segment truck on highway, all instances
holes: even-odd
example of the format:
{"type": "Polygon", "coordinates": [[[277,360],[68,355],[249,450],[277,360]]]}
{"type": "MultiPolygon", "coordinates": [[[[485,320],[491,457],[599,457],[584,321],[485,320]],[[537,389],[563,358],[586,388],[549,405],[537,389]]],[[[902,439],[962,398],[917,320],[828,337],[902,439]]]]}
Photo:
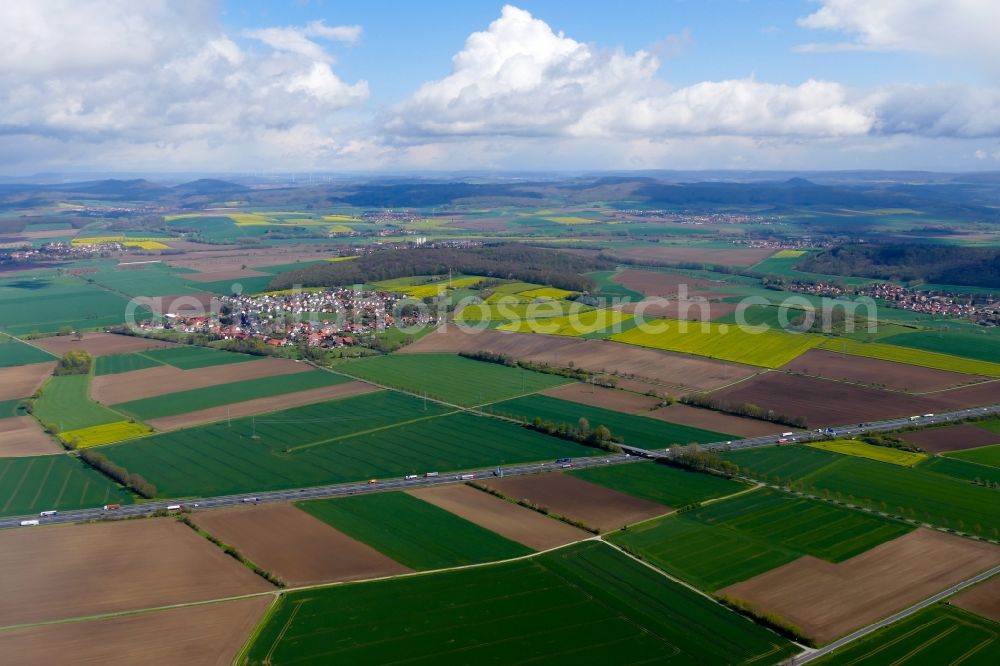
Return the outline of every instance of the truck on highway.
{"type": "Polygon", "coordinates": [[[180,511],[183,507],[183,505],[179,504],[171,504],[173,505],[168,505],[166,508],[167,511],[180,511]]]}
{"type": "Polygon", "coordinates": [[[45,517],[47,517],[54,516],[58,514],[58,510],[48,510],[40,512],[40,516],[45,517]]]}
{"type": "Polygon", "coordinates": [[[473,474],[462,474],[455,477],[459,480],[470,480],[475,479],[475,475],[473,474]]]}
{"type": "Polygon", "coordinates": [[[410,480],[417,479],[419,475],[413,474],[409,474],[411,475],[406,475],[403,480],[410,480]]]}
{"type": "Polygon", "coordinates": [[[245,503],[255,503],[259,501],[259,497],[249,497],[247,498],[243,498],[241,501],[245,503]]]}
{"type": "Polygon", "coordinates": [[[20,526],[36,526],[40,524],[39,520],[35,519],[28,520],[20,520],[20,526]]]}
{"type": "Polygon", "coordinates": [[[425,478],[431,478],[436,477],[440,474],[437,472],[426,472],[424,475],[425,478]]]}
{"type": "Polygon", "coordinates": [[[915,421],[919,420],[920,416],[918,415],[912,415],[914,416],[910,416],[909,419],[911,421],[915,421]]]}
{"type": "Polygon", "coordinates": [[[791,437],[795,434],[792,432],[783,432],[782,434],[781,432],[781,437],[791,437]]]}
{"type": "Polygon", "coordinates": [[[116,504],[108,504],[103,506],[103,510],[108,511],[117,510],[121,508],[120,504],[114,503],[116,504]]]}

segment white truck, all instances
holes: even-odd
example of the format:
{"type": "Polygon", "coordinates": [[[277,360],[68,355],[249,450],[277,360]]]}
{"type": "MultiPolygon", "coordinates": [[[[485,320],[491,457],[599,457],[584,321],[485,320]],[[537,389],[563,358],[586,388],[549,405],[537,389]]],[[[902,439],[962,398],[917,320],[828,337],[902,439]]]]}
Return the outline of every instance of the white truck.
{"type": "Polygon", "coordinates": [[[20,526],[36,526],[40,524],[40,521],[36,519],[31,519],[27,520],[20,520],[20,526]]]}

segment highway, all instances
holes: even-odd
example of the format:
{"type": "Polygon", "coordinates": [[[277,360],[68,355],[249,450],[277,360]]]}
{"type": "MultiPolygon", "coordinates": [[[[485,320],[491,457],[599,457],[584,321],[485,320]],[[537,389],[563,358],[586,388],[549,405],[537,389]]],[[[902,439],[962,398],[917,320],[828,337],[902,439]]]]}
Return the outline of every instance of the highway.
{"type": "MultiPolygon", "coordinates": [[[[464,482],[472,479],[493,478],[498,467],[462,471],[440,471],[439,475],[428,477],[381,479],[372,484],[366,481],[225,496],[154,501],[122,506],[115,510],[106,511],[101,507],[60,512],[53,516],[29,515],[0,518],[0,529],[21,527],[21,521],[36,521],[40,524],[78,523],[104,519],[118,519],[144,516],[180,504],[185,510],[202,510],[236,505],[335,497],[390,490],[403,490],[443,484],[464,482]]],[[[850,437],[870,432],[890,431],[904,427],[933,425],[983,416],[1000,415],[1000,404],[931,415],[921,415],[915,419],[905,417],[811,431],[799,431],[785,438],[779,434],[705,444],[703,448],[716,451],[745,449],[774,445],[779,438],[792,442],[804,442],[829,436],[850,437]]],[[[567,467],[577,468],[637,462],[645,458],[670,457],[670,449],[648,450],[622,445],[623,453],[579,457],[566,460],[523,464],[501,467],[504,477],[562,470],[567,467]]]]}

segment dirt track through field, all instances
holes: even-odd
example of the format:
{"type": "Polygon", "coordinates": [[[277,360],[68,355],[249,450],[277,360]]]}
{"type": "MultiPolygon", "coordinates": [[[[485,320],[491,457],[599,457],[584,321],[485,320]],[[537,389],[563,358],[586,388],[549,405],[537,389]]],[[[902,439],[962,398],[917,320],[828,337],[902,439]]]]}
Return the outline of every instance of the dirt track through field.
{"type": "Polygon", "coordinates": [[[0,458],[45,455],[61,453],[65,450],[45,433],[38,422],[32,416],[21,416],[0,419],[0,458]]]}
{"type": "Polygon", "coordinates": [[[275,396],[250,400],[226,406],[220,406],[173,416],[149,420],[145,422],[156,430],[168,431],[234,418],[258,414],[311,404],[381,390],[373,385],[358,381],[351,381],[346,383],[322,387],[275,396]]]}
{"type": "MultiPolygon", "coordinates": [[[[572,362],[576,367],[592,372],[613,373],[617,371],[620,377],[634,377],[657,385],[660,389],[674,395],[711,390],[751,376],[759,370],[747,366],[700,358],[606,341],[488,330],[478,332],[465,332],[452,322],[445,327],[431,332],[415,343],[403,348],[400,353],[477,351],[481,350],[507,354],[516,359],[545,363],[564,368],[572,362]]],[[[621,381],[624,386],[628,380],[621,381]]]]}
{"type": "Polygon", "coordinates": [[[811,349],[784,366],[781,370],[875,386],[881,385],[892,389],[908,391],[914,393],[955,387],[983,381],[987,378],[856,356],[846,355],[824,350],[811,349]]]}
{"type": "Polygon", "coordinates": [[[1000,443],[1000,435],[970,424],[962,424],[931,428],[902,433],[900,437],[930,453],[940,453],[968,449],[1000,443]]]}
{"type": "Polygon", "coordinates": [[[950,604],[990,619],[996,622],[1000,622],[1000,577],[995,577],[987,581],[964,591],[951,599],[950,604]]]}
{"type": "Polygon", "coordinates": [[[799,627],[822,644],[909,606],[931,595],[1000,563],[1000,547],[932,530],[921,528],[838,564],[806,556],[765,573],[723,589],[720,593],[750,601],[758,609],[776,613],[799,627]]]}
{"type": "Polygon", "coordinates": [[[117,353],[126,353],[173,346],[173,343],[133,336],[121,335],[109,333],[86,333],[81,340],[75,340],[73,336],[57,336],[32,340],[33,344],[59,356],[72,349],[81,349],[88,352],[93,356],[98,356],[117,353]]]}
{"type": "Polygon", "coordinates": [[[14,400],[29,397],[40,387],[52,372],[57,363],[49,362],[10,367],[0,368],[0,400],[14,400]]]}
{"type": "Polygon", "coordinates": [[[47,666],[70,663],[75,665],[128,666],[139,664],[146,666],[227,666],[232,663],[248,637],[273,600],[270,595],[90,621],[32,627],[0,632],[0,654],[4,654],[6,663],[22,666],[47,666]]]}
{"type": "Polygon", "coordinates": [[[264,358],[257,360],[186,370],[164,365],[120,374],[93,377],[90,396],[97,401],[109,405],[182,391],[264,377],[291,374],[312,370],[311,366],[286,359],[264,358]]]}
{"type": "Polygon", "coordinates": [[[223,541],[236,547],[253,562],[290,584],[299,585],[375,578],[409,572],[409,568],[392,560],[369,546],[351,538],[318,519],[290,504],[280,503],[244,508],[228,508],[198,513],[192,517],[198,525],[223,541]]]}
{"type": "Polygon", "coordinates": [[[630,414],[646,413],[660,404],[660,399],[627,391],[606,388],[583,383],[573,383],[541,391],[544,395],[630,414]]]}
{"type": "Polygon", "coordinates": [[[193,530],[170,518],[76,525],[62,525],[0,531],[0,571],[6,572],[0,579],[0,627],[212,599],[275,589],[193,530]]]}
{"type": "Polygon", "coordinates": [[[694,407],[679,403],[656,410],[644,415],[670,422],[743,437],[752,437],[775,434],[782,431],[797,429],[784,425],[776,424],[766,421],[740,417],[722,413],[707,409],[694,407]]]}
{"type": "Polygon", "coordinates": [[[546,550],[591,537],[591,534],[562,522],[471,487],[459,484],[453,484],[408,491],[411,495],[435,505],[503,536],[539,551],[546,550]]]}
{"type": "Polygon", "coordinates": [[[669,507],[638,498],[561,473],[546,473],[548,474],[523,476],[486,480],[483,484],[515,499],[521,499],[604,532],[670,512],[669,507]]]}

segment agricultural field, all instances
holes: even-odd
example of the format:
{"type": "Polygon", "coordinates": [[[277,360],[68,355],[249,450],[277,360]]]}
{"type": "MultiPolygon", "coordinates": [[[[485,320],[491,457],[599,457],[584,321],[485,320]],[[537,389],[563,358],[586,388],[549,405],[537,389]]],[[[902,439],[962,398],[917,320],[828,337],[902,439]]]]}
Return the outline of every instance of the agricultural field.
{"type": "Polygon", "coordinates": [[[996,622],[1000,622],[1000,577],[995,576],[966,589],[950,599],[949,603],[960,608],[996,622]]]}
{"type": "Polygon", "coordinates": [[[503,654],[535,655],[554,663],[577,659],[582,652],[595,663],[637,663],[659,661],[668,653],[681,663],[724,664],[756,661],[773,664],[796,651],[790,643],[660,575],[603,544],[586,543],[515,562],[437,574],[281,595],[276,609],[248,649],[246,665],[265,662],[381,664],[405,654],[411,663],[459,663],[467,660],[470,652],[487,644],[503,654]],[[352,608],[349,618],[337,609],[352,608]]]}
{"type": "Polygon", "coordinates": [[[193,346],[175,346],[169,348],[146,351],[142,354],[161,363],[183,370],[198,369],[234,363],[240,363],[260,360],[260,357],[230,352],[207,347],[193,346]]]}
{"type": "Polygon", "coordinates": [[[185,277],[192,272],[187,269],[177,269],[162,263],[151,263],[131,266],[120,266],[110,265],[97,272],[87,274],[87,278],[108,289],[135,297],[154,298],[168,296],[200,293],[204,291],[204,285],[189,281],[185,277]]]}
{"type": "Polygon", "coordinates": [[[343,533],[371,547],[403,565],[415,570],[431,570],[515,558],[533,552],[528,547],[501,536],[459,516],[408,494],[400,492],[387,492],[360,496],[296,503],[298,507],[343,533]]]}
{"type": "Polygon", "coordinates": [[[485,407],[488,412],[521,420],[530,423],[537,417],[555,424],[566,424],[575,428],[581,418],[586,419],[591,429],[604,425],[615,436],[621,437],[625,444],[648,449],[661,449],[680,444],[716,442],[731,439],[730,435],[670,423],[661,420],[627,414],[544,395],[535,394],[492,404],[485,407]]]}
{"type": "Polygon", "coordinates": [[[660,320],[647,323],[649,327],[666,328],[661,332],[654,332],[636,328],[611,336],[611,340],[628,344],[691,354],[762,367],[775,368],[784,365],[821,342],[822,338],[808,334],[795,334],[777,330],[768,330],[755,334],[739,327],[707,322],[692,323],[675,320],[660,320]]]}
{"type": "Polygon", "coordinates": [[[802,499],[776,491],[757,490],[676,516],[671,516],[637,526],[611,536],[612,541],[637,553],[663,569],[709,591],[713,591],[763,573],[808,554],[835,562],[842,561],[909,532],[912,528],[902,524],[820,502],[802,499]]]}
{"type": "Polygon", "coordinates": [[[909,332],[882,338],[881,343],[936,354],[941,354],[979,360],[991,364],[1000,364],[1000,340],[995,337],[972,332],[943,332],[927,330],[925,331],[909,332]]]}
{"type": "Polygon", "coordinates": [[[589,309],[565,316],[530,318],[500,325],[497,330],[504,331],[576,337],[601,333],[610,333],[620,331],[624,325],[632,319],[632,315],[617,310],[601,309],[589,309]]]}
{"type": "MultiPolygon", "coordinates": [[[[33,417],[25,415],[15,415],[8,413],[0,418],[0,458],[48,455],[62,453],[65,449],[58,444],[47,434],[33,417]]],[[[0,403],[1,409],[4,403],[0,403]]]]}
{"type": "MultiPolygon", "coordinates": [[[[35,393],[49,377],[56,366],[54,361],[49,362],[0,367],[0,402],[12,401],[16,404],[23,398],[29,397],[35,393]]],[[[0,342],[0,348],[6,344],[0,342]]],[[[0,410],[0,414],[5,414],[4,410],[0,410]]]]}
{"type": "Polygon", "coordinates": [[[62,432],[57,437],[73,449],[85,448],[123,441],[148,435],[152,433],[152,429],[146,425],[131,421],[121,421],[62,432]]]}
{"type": "Polygon", "coordinates": [[[94,372],[96,376],[120,374],[164,365],[163,363],[144,354],[132,352],[132,353],[113,354],[97,357],[94,363],[94,372]]]}
{"type": "MultiPolygon", "coordinates": [[[[13,335],[36,333],[53,333],[65,328],[79,330],[99,328],[124,322],[127,298],[104,290],[71,276],[56,276],[53,272],[32,278],[9,278],[0,280],[0,328],[13,335]]],[[[136,313],[136,318],[149,317],[149,311],[139,307],[136,313]]]]}
{"type": "Polygon", "coordinates": [[[1000,484],[1000,467],[988,466],[951,457],[935,456],[930,458],[919,467],[923,471],[928,471],[975,483],[975,484],[990,483],[1000,484]]]}
{"type": "Polygon", "coordinates": [[[64,455],[46,455],[0,459],[0,515],[30,514],[52,509],[65,510],[99,507],[109,503],[131,504],[133,499],[131,494],[75,457],[64,455]]]}
{"type": "Polygon", "coordinates": [[[840,454],[849,455],[906,467],[910,467],[919,464],[928,458],[925,454],[917,453],[850,440],[814,441],[806,445],[811,447],[840,454]]]}
{"type": "Polygon", "coordinates": [[[151,420],[209,408],[262,398],[279,396],[286,393],[320,388],[350,382],[350,378],[321,370],[311,370],[306,372],[251,379],[245,381],[200,388],[116,404],[115,408],[140,420],[151,420]]]}
{"type": "MultiPolygon", "coordinates": [[[[841,337],[824,341],[819,347],[829,351],[924,367],[952,372],[986,376],[996,378],[1000,377],[1000,364],[982,360],[974,360],[927,350],[908,348],[882,342],[866,343],[841,337]]],[[[895,337],[885,340],[893,340],[895,337]]]]}
{"type": "Polygon", "coordinates": [[[455,316],[456,321],[472,324],[481,324],[485,322],[517,322],[532,321],[550,318],[560,318],[572,312],[583,313],[594,309],[576,302],[564,301],[513,302],[501,301],[492,303],[471,303],[464,306],[455,316]]]}
{"type": "Polygon", "coordinates": [[[429,471],[448,471],[597,454],[597,450],[535,432],[496,419],[459,413],[442,416],[447,408],[421,400],[391,392],[379,392],[279,411],[260,417],[242,418],[165,433],[103,448],[110,460],[144,476],[165,496],[175,497],[231,494],[402,476],[429,471]]]}
{"type": "Polygon", "coordinates": [[[79,340],[77,335],[46,337],[31,341],[33,344],[44,349],[54,355],[59,356],[72,349],[79,349],[87,352],[95,357],[99,357],[111,354],[123,354],[173,346],[173,343],[142,337],[100,332],[80,333],[79,340]]]}
{"type": "Polygon", "coordinates": [[[837,380],[916,393],[946,389],[987,380],[987,377],[940,370],[913,365],[813,348],[780,368],[784,371],[837,380]]]}
{"type": "Polygon", "coordinates": [[[948,457],[995,468],[1000,468],[1000,445],[993,445],[983,447],[948,453],[948,457]]]}
{"type": "Polygon", "coordinates": [[[41,423],[54,425],[60,432],[73,430],[122,421],[121,414],[95,402],[88,395],[90,380],[89,375],[69,375],[53,377],[42,386],[40,397],[34,401],[34,415],[41,423]]]}
{"type": "Polygon", "coordinates": [[[464,406],[476,405],[534,392],[572,382],[566,378],[466,358],[449,354],[395,354],[347,362],[337,366],[337,370],[364,380],[464,406]]]}
{"type": "Polygon", "coordinates": [[[945,453],[995,444],[1000,444],[1000,433],[991,432],[986,424],[981,423],[977,425],[969,424],[948,425],[940,427],[934,427],[905,432],[900,434],[901,438],[925,451],[932,453],[945,453]]]}
{"type": "Polygon", "coordinates": [[[994,664],[1000,661],[1000,624],[943,604],[930,607],[861,639],[851,643],[813,662],[817,666],[878,666],[889,663],[903,665],[959,663],[971,666],[994,664]]]}
{"type": "Polygon", "coordinates": [[[631,464],[588,468],[569,472],[573,476],[633,496],[674,507],[678,507],[739,492],[747,488],[744,484],[718,476],[690,471],[655,463],[635,463],[631,464]]]}
{"type": "Polygon", "coordinates": [[[660,419],[672,423],[708,430],[728,432],[737,437],[752,437],[768,435],[775,435],[779,432],[788,429],[788,427],[761,420],[732,415],[709,409],[696,407],[679,403],[674,404],[654,410],[645,414],[650,418],[660,419]]]}
{"type": "Polygon", "coordinates": [[[52,355],[36,347],[11,337],[0,334],[0,368],[4,368],[32,364],[49,362],[54,360],[52,355]]]}
{"type": "Polygon", "coordinates": [[[802,445],[765,447],[727,452],[723,454],[724,458],[740,466],[741,470],[751,471],[761,478],[785,481],[793,480],[812,475],[815,472],[841,459],[841,455],[802,445]]]}

